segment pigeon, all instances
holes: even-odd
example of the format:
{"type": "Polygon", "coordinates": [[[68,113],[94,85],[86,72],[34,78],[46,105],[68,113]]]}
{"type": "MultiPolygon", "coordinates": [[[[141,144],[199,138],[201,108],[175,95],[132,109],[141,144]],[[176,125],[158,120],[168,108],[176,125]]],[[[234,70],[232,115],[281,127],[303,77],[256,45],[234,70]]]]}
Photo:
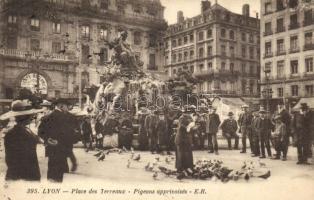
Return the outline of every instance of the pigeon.
{"type": "Polygon", "coordinates": [[[99,157],[98,161],[103,161],[105,158],[105,154],[101,153],[103,154],[99,157]]]}
{"type": "Polygon", "coordinates": [[[170,160],[167,156],[165,159],[165,162],[168,164],[170,164],[171,161],[170,160]]]}
{"type": "Polygon", "coordinates": [[[121,154],[122,152],[121,148],[118,152],[118,154],[121,154]]]}
{"type": "Polygon", "coordinates": [[[271,176],[271,172],[269,170],[267,173],[259,176],[257,177],[261,178],[266,179],[270,177],[271,176]]]}
{"type": "Polygon", "coordinates": [[[266,164],[262,162],[261,161],[260,159],[258,160],[260,167],[266,167],[266,164]]]}
{"type": "Polygon", "coordinates": [[[129,159],[127,163],[127,168],[130,168],[131,163],[129,159]]]}
{"type": "Polygon", "coordinates": [[[247,182],[250,178],[249,174],[247,172],[244,177],[244,178],[247,182]]]}
{"type": "Polygon", "coordinates": [[[132,147],[130,149],[132,154],[133,153],[134,155],[134,148],[132,147]]]}
{"type": "Polygon", "coordinates": [[[97,152],[99,153],[94,154],[95,157],[99,157],[104,153],[101,151],[97,152]]]}
{"type": "Polygon", "coordinates": [[[87,55],[88,60],[89,59],[92,58],[92,55],[87,55]]]}
{"type": "Polygon", "coordinates": [[[247,166],[246,162],[244,162],[242,167],[241,168],[241,169],[245,169],[247,166]]]}
{"type": "Polygon", "coordinates": [[[109,155],[110,151],[109,150],[105,153],[108,155],[109,155]]]}
{"type": "Polygon", "coordinates": [[[126,152],[128,151],[124,145],[122,149],[125,153],[126,152]]]}
{"type": "Polygon", "coordinates": [[[160,158],[158,157],[155,158],[157,162],[160,162],[160,158]]]}
{"type": "Polygon", "coordinates": [[[150,167],[150,163],[149,161],[145,167],[145,170],[148,171],[150,167]]]}
{"type": "Polygon", "coordinates": [[[142,158],[141,157],[139,153],[137,156],[133,158],[133,160],[138,161],[142,158]]]}
{"type": "Polygon", "coordinates": [[[158,172],[154,172],[153,176],[154,180],[157,180],[158,174],[158,172]]]}

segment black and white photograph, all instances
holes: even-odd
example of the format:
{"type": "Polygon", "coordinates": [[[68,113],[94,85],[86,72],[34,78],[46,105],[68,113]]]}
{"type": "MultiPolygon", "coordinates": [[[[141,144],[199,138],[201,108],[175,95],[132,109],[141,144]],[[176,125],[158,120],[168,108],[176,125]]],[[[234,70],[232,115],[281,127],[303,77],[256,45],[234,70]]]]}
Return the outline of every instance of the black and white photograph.
{"type": "Polygon", "coordinates": [[[152,200],[254,200],[314,200],[314,0],[0,0],[0,199],[7,200],[152,200]]]}

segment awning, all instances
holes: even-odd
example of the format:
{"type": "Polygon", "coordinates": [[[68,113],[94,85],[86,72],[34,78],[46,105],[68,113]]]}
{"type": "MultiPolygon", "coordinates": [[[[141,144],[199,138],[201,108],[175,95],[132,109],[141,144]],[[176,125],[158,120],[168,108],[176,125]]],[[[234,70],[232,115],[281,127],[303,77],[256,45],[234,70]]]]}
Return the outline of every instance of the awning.
{"type": "Polygon", "coordinates": [[[309,97],[307,98],[301,98],[297,104],[293,107],[293,110],[298,110],[300,107],[302,102],[303,103],[307,103],[307,105],[311,108],[309,109],[314,109],[314,97],[309,97]]]}

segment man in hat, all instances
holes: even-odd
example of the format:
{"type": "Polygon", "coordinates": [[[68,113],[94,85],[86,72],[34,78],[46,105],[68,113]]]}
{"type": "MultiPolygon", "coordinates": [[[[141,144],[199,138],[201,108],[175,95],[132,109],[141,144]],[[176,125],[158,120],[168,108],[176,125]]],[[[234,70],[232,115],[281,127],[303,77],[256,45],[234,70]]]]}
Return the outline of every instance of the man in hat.
{"type": "Polygon", "coordinates": [[[206,128],[206,132],[208,133],[208,141],[209,153],[214,153],[214,151],[217,156],[218,154],[218,147],[217,134],[219,126],[221,122],[219,116],[216,112],[216,108],[215,108],[211,106],[209,108],[209,112],[210,114],[208,116],[206,128]]]}
{"type": "Polygon", "coordinates": [[[168,128],[169,124],[168,126],[167,120],[165,114],[163,110],[159,110],[158,113],[158,121],[156,125],[156,129],[158,140],[158,144],[159,150],[166,150],[169,155],[170,152],[170,139],[171,135],[169,135],[168,128]]]}
{"type": "Polygon", "coordinates": [[[265,153],[265,148],[266,146],[267,153],[270,158],[272,156],[271,152],[270,141],[271,131],[274,127],[271,120],[266,116],[266,112],[267,113],[264,109],[260,109],[259,113],[260,117],[258,118],[257,125],[256,125],[259,136],[260,146],[260,151],[262,155],[261,154],[260,158],[266,158],[265,153]]]}
{"type": "Polygon", "coordinates": [[[139,130],[139,149],[142,150],[147,150],[148,148],[148,134],[145,125],[145,121],[146,117],[150,114],[149,110],[147,108],[141,107],[139,112],[138,112],[139,130]]]}
{"type": "Polygon", "coordinates": [[[251,142],[253,142],[252,147],[253,145],[253,153],[252,157],[259,157],[260,155],[260,148],[259,143],[260,143],[259,139],[259,135],[257,129],[257,124],[259,119],[259,115],[258,111],[254,112],[253,111],[253,116],[252,120],[251,129],[252,133],[251,131],[253,141],[251,142]]]}
{"type": "Polygon", "coordinates": [[[225,119],[221,125],[220,128],[221,126],[223,136],[227,139],[228,143],[228,147],[230,151],[232,149],[231,144],[231,139],[234,138],[235,140],[235,142],[234,149],[238,149],[239,137],[236,132],[238,128],[238,126],[236,120],[232,117],[234,116],[233,112],[229,112],[228,115],[229,118],[225,119]]]}
{"type": "Polygon", "coordinates": [[[69,104],[71,103],[64,99],[58,99],[55,103],[56,106],[54,111],[53,111],[48,115],[43,118],[41,123],[38,129],[38,135],[45,141],[46,147],[46,155],[48,158],[48,167],[47,178],[52,181],[59,182],[63,182],[63,174],[69,172],[67,161],[67,157],[70,157],[73,165],[71,170],[75,170],[77,165],[75,159],[73,152],[73,144],[78,141],[78,136],[75,129],[79,127],[73,115],[69,113],[69,104]]]}
{"type": "Polygon", "coordinates": [[[243,111],[240,115],[238,120],[238,124],[240,128],[240,132],[242,135],[242,151],[239,153],[246,153],[246,142],[248,136],[249,138],[250,145],[251,149],[252,154],[253,152],[252,137],[251,131],[252,115],[249,111],[249,106],[245,105],[242,106],[242,111],[243,111]]]}
{"type": "Polygon", "coordinates": [[[149,145],[151,153],[154,154],[159,151],[157,141],[158,143],[158,137],[156,127],[157,127],[158,117],[158,111],[156,110],[154,110],[146,117],[145,122],[145,127],[148,133],[149,139],[149,145]]]}
{"type": "Polygon", "coordinates": [[[308,164],[307,159],[311,156],[311,152],[310,148],[311,144],[311,129],[313,125],[313,114],[309,109],[308,105],[305,103],[301,103],[300,110],[300,112],[295,113],[292,122],[292,133],[294,136],[295,144],[297,148],[298,154],[298,160],[297,164],[308,164]]]}
{"type": "Polygon", "coordinates": [[[280,159],[282,153],[282,160],[285,161],[286,161],[287,152],[288,140],[287,130],[286,126],[283,122],[282,116],[278,114],[274,117],[275,123],[275,129],[273,133],[272,134],[272,142],[274,147],[276,151],[276,154],[274,158],[272,159],[280,159]]]}

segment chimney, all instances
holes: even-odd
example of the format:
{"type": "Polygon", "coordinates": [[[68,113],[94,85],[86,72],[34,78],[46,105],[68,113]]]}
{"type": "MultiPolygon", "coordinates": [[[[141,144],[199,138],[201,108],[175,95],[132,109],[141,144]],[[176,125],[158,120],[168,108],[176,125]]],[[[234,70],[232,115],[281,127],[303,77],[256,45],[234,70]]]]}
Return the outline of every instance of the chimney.
{"type": "Polygon", "coordinates": [[[249,4],[244,4],[242,10],[242,12],[243,16],[250,17],[250,8],[249,4]]]}
{"type": "Polygon", "coordinates": [[[201,13],[203,13],[208,10],[211,6],[211,2],[207,0],[203,0],[201,3],[201,13]]]}
{"type": "Polygon", "coordinates": [[[184,16],[183,11],[178,11],[177,14],[177,23],[182,23],[184,20],[184,16]]]}

